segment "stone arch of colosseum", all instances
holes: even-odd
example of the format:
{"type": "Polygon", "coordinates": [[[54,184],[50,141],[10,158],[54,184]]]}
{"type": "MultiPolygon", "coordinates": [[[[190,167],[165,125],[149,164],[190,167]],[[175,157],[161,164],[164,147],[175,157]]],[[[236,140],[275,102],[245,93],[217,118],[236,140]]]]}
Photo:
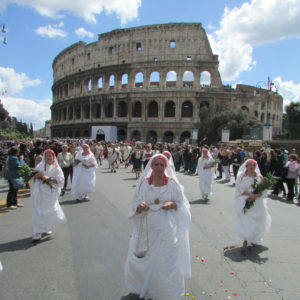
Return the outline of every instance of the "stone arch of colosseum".
{"type": "Polygon", "coordinates": [[[201,122],[200,117],[201,109],[221,102],[240,107],[263,122],[271,122],[275,133],[281,133],[282,111],[282,97],[276,93],[245,85],[239,85],[235,88],[223,85],[218,68],[218,56],[213,54],[204,29],[200,23],[170,23],[115,30],[107,33],[99,34],[98,40],[90,44],[79,42],[65,49],[57,55],[53,62],[53,103],[51,107],[52,137],[90,137],[92,126],[117,126],[118,139],[133,139],[147,141],[159,141],[178,142],[190,139],[192,129],[201,122]]]}

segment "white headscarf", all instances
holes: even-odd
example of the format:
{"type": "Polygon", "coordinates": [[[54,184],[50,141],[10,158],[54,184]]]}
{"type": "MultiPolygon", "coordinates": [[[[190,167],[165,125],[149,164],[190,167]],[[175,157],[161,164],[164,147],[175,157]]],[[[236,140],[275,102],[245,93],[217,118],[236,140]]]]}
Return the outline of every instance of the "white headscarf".
{"type": "Polygon", "coordinates": [[[150,177],[152,173],[152,169],[151,167],[154,160],[159,158],[165,161],[166,167],[164,173],[168,178],[173,180],[179,186],[183,201],[182,205],[182,209],[177,209],[178,217],[178,230],[179,236],[180,262],[183,269],[185,278],[190,278],[191,276],[190,248],[189,241],[189,236],[191,221],[190,205],[184,193],[184,188],[179,182],[175,170],[171,166],[166,157],[163,154],[159,153],[152,156],[142,174],[141,175],[136,187],[132,200],[132,205],[130,214],[130,218],[134,217],[135,213],[134,207],[134,203],[137,203],[140,189],[142,183],[150,177]]]}
{"type": "Polygon", "coordinates": [[[40,169],[44,172],[46,172],[48,164],[46,163],[45,156],[46,153],[51,153],[53,157],[53,164],[51,164],[57,168],[59,168],[59,167],[54,151],[50,149],[46,149],[43,154],[42,160],[39,165],[38,165],[40,169]]]}

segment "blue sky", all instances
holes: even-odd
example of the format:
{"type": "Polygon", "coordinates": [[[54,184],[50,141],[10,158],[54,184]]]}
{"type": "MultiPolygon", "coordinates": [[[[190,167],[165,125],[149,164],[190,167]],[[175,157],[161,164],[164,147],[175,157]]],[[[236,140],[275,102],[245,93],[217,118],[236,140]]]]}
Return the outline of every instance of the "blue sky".
{"type": "Polygon", "coordinates": [[[89,43],[96,41],[99,33],[109,32],[114,29],[172,22],[201,22],[208,35],[214,53],[219,55],[221,77],[224,84],[232,84],[241,83],[255,86],[260,81],[267,82],[268,76],[279,84],[279,93],[283,96],[285,104],[295,101],[300,101],[300,0],[254,0],[250,1],[234,0],[112,0],[0,0],[0,24],[6,26],[6,33],[1,33],[1,40],[6,36],[7,44],[0,43],[0,97],[3,104],[10,114],[25,122],[32,122],[35,129],[43,127],[45,120],[50,119],[50,106],[52,102],[51,87],[53,83],[52,70],[52,62],[56,55],[65,48],[80,40],[89,43]]]}

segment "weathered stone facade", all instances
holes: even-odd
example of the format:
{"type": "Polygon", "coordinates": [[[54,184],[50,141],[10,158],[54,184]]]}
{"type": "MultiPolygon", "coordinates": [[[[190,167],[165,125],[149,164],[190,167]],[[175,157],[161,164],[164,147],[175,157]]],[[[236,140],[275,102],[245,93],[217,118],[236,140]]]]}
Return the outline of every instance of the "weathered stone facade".
{"type": "Polygon", "coordinates": [[[170,23],[166,24],[144,26],[126,29],[120,29],[99,35],[98,41],[90,44],[79,42],[67,48],[57,55],[53,62],[54,82],[53,87],[52,124],[51,129],[52,137],[91,137],[91,126],[117,126],[119,140],[134,139],[153,142],[157,141],[180,142],[190,137],[192,128],[200,122],[199,113],[203,105],[210,105],[222,102],[241,107],[266,123],[269,111],[269,120],[273,125],[273,133],[281,133],[282,113],[282,97],[275,93],[240,84],[234,89],[223,85],[218,69],[218,56],[213,54],[205,32],[200,23],[170,23]]]}

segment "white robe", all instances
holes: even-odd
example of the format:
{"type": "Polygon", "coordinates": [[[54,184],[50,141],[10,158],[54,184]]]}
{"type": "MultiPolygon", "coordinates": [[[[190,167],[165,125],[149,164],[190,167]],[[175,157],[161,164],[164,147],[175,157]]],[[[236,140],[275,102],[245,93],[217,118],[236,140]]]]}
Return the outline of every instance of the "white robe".
{"type": "Polygon", "coordinates": [[[123,151],[124,155],[124,161],[127,162],[128,162],[130,157],[129,158],[132,149],[129,145],[128,147],[124,147],[123,151]]]}
{"type": "Polygon", "coordinates": [[[188,264],[186,258],[190,259],[189,246],[185,244],[182,237],[185,233],[182,225],[183,215],[189,215],[186,207],[183,202],[182,194],[179,185],[169,179],[168,184],[161,187],[150,186],[147,180],[142,183],[136,203],[132,203],[132,208],[130,216],[134,224],[134,228],[129,247],[128,255],[125,268],[125,282],[128,290],[141,296],[159,300],[179,300],[184,292],[184,269],[188,264]],[[141,214],[135,214],[137,206],[143,202],[147,202],[150,206],[150,210],[141,214]],[[177,210],[172,209],[167,211],[160,208],[167,201],[175,201],[178,208],[177,210]],[[137,258],[133,253],[138,249],[136,248],[140,237],[140,245],[138,250],[143,250],[147,251],[146,256],[142,258],[137,258]],[[153,204],[159,198],[160,204],[153,204]],[[141,223],[144,216],[143,226],[141,229],[141,223]]]}
{"type": "Polygon", "coordinates": [[[207,158],[209,159],[204,159],[202,155],[198,160],[197,167],[197,173],[198,171],[200,190],[202,199],[207,195],[211,195],[212,193],[212,185],[214,176],[214,172],[215,168],[214,167],[206,169],[203,168],[208,164],[213,162],[215,160],[211,157],[207,158]]]}
{"type": "Polygon", "coordinates": [[[94,167],[87,169],[81,165],[84,163],[86,165],[92,165],[97,166],[97,164],[96,160],[94,156],[90,151],[90,154],[86,156],[82,156],[82,152],[80,152],[76,154],[75,160],[80,160],[83,162],[78,164],[73,168],[73,176],[71,190],[72,194],[77,194],[81,196],[95,191],[95,187],[96,179],[95,168],[97,167],[94,167]]]}
{"type": "MultiPolygon", "coordinates": [[[[243,209],[245,205],[247,196],[241,194],[246,191],[252,192],[253,189],[252,186],[254,182],[254,177],[250,177],[242,174],[237,179],[235,194],[234,199],[234,207],[238,217],[235,226],[235,233],[244,240],[246,240],[249,242],[257,244],[261,244],[263,240],[263,234],[270,231],[271,223],[272,220],[267,207],[267,199],[263,197],[266,195],[266,191],[262,197],[256,199],[253,206],[244,213],[243,209]]],[[[261,180],[257,177],[258,182],[261,180]]]]}
{"type": "Polygon", "coordinates": [[[47,184],[43,184],[42,180],[36,179],[35,181],[31,180],[31,188],[32,214],[32,230],[34,234],[39,233],[43,233],[48,231],[55,225],[67,222],[66,221],[66,218],[58,200],[60,193],[64,183],[64,176],[62,171],[60,167],[56,167],[53,165],[46,165],[46,172],[43,168],[43,164],[41,162],[35,169],[41,172],[46,176],[54,178],[59,184],[53,184],[53,189],[47,184]]]}

